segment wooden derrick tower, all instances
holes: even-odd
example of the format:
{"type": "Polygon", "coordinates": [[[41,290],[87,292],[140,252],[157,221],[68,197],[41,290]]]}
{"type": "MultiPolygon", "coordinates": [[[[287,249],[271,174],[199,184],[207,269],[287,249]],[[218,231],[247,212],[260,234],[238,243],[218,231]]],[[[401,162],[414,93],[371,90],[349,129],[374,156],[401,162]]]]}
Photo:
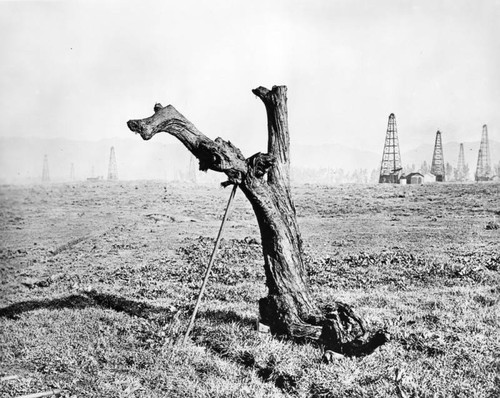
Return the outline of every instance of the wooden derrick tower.
{"type": "Polygon", "coordinates": [[[49,174],[48,157],[47,155],[44,155],[43,169],[42,172],[42,182],[49,182],[50,180],[49,174]]]}
{"type": "Polygon", "coordinates": [[[486,181],[491,180],[492,176],[492,170],[491,166],[489,144],[488,137],[487,124],[483,125],[482,136],[478,156],[477,169],[476,167],[475,180],[478,181],[486,181]]]}
{"type": "Polygon", "coordinates": [[[458,160],[456,176],[456,180],[461,181],[465,181],[467,177],[466,175],[467,173],[465,163],[464,152],[464,148],[463,143],[460,143],[459,155],[458,160]]]}
{"type": "Polygon", "coordinates": [[[435,144],[432,162],[431,169],[430,173],[436,177],[437,182],[445,182],[445,168],[442,145],[441,132],[438,130],[436,134],[435,144]]]}
{"type": "Polygon", "coordinates": [[[189,171],[189,175],[188,176],[189,182],[196,184],[197,180],[196,175],[196,159],[192,154],[190,157],[189,171]]]}
{"type": "Polygon", "coordinates": [[[392,112],[389,116],[385,142],[380,172],[379,183],[399,183],[399,179],[402,171],[402,166],[396,124],[395,116],[392,112]]]}
{"type": "Polygon", "coordinates": [[[110,180],[118,180],[117,166],[115,154],[114,147],[111,147],[108,171],[108,175],[107,179],[110,180]]]}

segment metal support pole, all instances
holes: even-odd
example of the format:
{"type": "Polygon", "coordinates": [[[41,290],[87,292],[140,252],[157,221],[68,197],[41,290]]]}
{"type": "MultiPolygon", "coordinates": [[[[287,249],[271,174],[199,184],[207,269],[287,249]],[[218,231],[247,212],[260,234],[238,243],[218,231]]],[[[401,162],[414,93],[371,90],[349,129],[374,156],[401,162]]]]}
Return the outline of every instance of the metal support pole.
{"type": "Polygon", "coordinates": [[[210,274],[212,266],[214,262],[215,256],[219,246],[224,226],[226,221],[229,214],[230,207],[235,195],[238,186],[234,185],[229,198],[219,231],[209,262],[208,266],[205,273],[204,279],[199,292],[196,304],[187,329],[185,334],[183,340],[182,344],[185,344],[189,336],[191,330],[193,326],[196,315],[210,274]]]}

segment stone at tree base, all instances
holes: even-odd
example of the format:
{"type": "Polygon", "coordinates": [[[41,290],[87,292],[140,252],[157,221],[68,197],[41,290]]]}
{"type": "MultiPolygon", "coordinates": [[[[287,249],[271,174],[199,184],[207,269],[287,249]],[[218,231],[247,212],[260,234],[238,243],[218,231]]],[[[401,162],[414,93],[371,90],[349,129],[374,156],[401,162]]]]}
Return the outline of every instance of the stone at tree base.
{"type": "Polygon", "coordinates": [[[330,350],[326,350],[323,355],[323,359],[322,357],[323,362],[330,364],[336,360],[340,360],[345,358],[345,356],[341,354],[330,350]]]}
{"type": "Polygon", "coordinates": [[[256,326],[256,330],[260,333],[264,334],[268,334],[270,333],[270,329],[269,326],[262,323],[258,320],[257,319],[256,326]]]}

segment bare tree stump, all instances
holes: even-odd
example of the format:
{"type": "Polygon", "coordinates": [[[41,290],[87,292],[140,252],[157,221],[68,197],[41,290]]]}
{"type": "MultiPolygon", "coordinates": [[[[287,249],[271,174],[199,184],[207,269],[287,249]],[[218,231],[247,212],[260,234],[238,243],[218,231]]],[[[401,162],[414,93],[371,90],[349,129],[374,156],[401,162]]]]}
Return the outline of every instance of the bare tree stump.
{"type": "Polygon", "coordinates": [[[236,146],[219,138],[213,141],[204,135],[172,106],[162,107],[159,103],[154,106],[154,115],[148,118],[128,121],[128,126],[132,131],[139,133],[144,140],[148,140],[158,132],[166,132],[175,136],[199,159],[200,170],[212,170],[226,173],[228,180],[223,185],[237,184],[250,202],[257,218],[260,229],[268,296],[259,300],[259,309],[262,323],[269,326],[273,334],[287,337],[298,342],[316,342],[326,349],[346,355],[367,355],[387,341],[389,336],[381,331],[370,336],[363,322],[348,305],[334,301],[328,308],[320,310],[311,296],[307,274],[302,257],[302,242],[290,189],[290,151],[287,108],[286,86],[274,86],[271,91],[261,86],[251,91],[263,101],[267,112],[268,126],[268,153],[258,153],[247,159],[236,146]]]}

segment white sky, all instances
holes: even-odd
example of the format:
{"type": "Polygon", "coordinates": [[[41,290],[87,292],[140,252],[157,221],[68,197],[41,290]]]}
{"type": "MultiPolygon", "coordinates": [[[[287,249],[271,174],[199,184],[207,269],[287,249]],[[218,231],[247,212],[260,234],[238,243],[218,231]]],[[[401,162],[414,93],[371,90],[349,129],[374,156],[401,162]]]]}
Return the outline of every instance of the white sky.
{"type": "Polygon", "coordinates": [[[456,1],[353,0],[237,1],[231,0],[151,2],[71,1],[0,2],[0,136],[37,136],[95,140],[131,134],[125,124],[128,119],[151,116],[154,102],[173,105],[208,136],[229,139],[242,149],[246,156],[266,148],[265,106],[249,91],[257,86],[288,85],[291,143],[338,143],[382,153],[388,114],[395,112],[402,152],[425,142],[432,144],[438,127],[443,133],[443,142],[480,140],[482,123],[488,123],[490,139],[499,140],[500,127],[500,0],[456,1]]]}

